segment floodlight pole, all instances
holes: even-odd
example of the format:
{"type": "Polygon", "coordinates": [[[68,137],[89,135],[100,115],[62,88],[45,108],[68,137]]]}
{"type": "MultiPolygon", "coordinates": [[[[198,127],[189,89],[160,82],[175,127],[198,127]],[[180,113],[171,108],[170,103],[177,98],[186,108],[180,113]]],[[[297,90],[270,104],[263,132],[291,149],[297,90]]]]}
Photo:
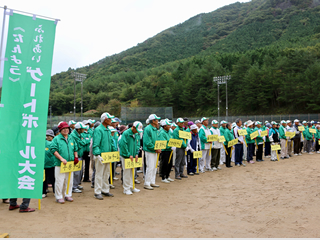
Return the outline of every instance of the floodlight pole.
{"type": "Polygon", "coordinates": [[[222,84],[226,84],[226,120],[228,120],[228,102],[227,85],[227,81],[231,79],[231,75],[226,75],[228,76],[221,76],[215,77],[214,76],[213,81],[217,83],[218,91],[218,121],[220,121],[220,107],[219,90],[219,85],[222,84]]]}
{"type": "Polygon", "coordinates": [[[78,72],[73,72],[72,75],[73,76],[75,77],[74,82],[74,117],[75,119],[76,109],[76,81],[82,82],[81,83],[81,120],[83,120],[83,82],[86,78],[87,75],[86,74],[76,73],[78,72]]]}

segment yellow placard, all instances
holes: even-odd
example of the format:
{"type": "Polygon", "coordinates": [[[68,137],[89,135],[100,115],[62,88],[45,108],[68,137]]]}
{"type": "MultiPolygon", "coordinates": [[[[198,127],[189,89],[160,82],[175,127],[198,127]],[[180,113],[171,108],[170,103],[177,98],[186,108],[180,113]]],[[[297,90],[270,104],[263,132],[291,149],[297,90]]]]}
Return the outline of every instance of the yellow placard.
{"type": "Polygon", "coordinates": [[[281,146],[277,144],[278,145],[271,145],[271,150],[274,151],[281,150],[281,146]]]}
{"type": "Polygon", "coordinates": [[[45,180],[45,176],[46,178],[45,173],[45,169],[43,172],[43,183],[45,180]]]}
{"type": "Polygon", "coordinates": [[[168,145],[170,147],[174,147],[181,148],[181,147],[183,140],[174,139],[170,139],[168,145]]]}
{"type": "Polygon", "coordinates": [[[241,130],[239,128],[238,132],[239,136],[246,136],[247,135],[247,131],[245,129],[241,130]]]}
{"type": "Polygon", "coordinates": [[[316,133],[316,129],[314,129],[310,128],[309,131],[311,133],[315,134],[316,133]]]}
{"type": "Polygon", "coordinates": [[[268,131],[266,129],[264,132],[263,130],[260,134],[261,137],[264,137],[268,135],[268,131]]]}
{"type": "Polygon", "coordinates": [[[157,150],[162,149],[160,150],[165,149],[166,149],[167,143],[167,141],[163,140],[165,141],[156,141],[155,144],[154,150],[157,150]]]}
{"type": "Polygon", "coordinates": [[[80,171],[82,166],[82,162],[81,160],[75,165],[74,166],[74,161],[67,162],[67,164],[65,165],[61,162],[60,174],[61,173],[65,173],[69,172],[80,171]]]}
{"type": "Polygon", "coordinates": [[[318,140],[318,144],[320,145],[320,140],[318,140]]]}
{"type": "Polygon", "coordinates": [[[258,131],[256,131],[250,134],[250,138],[253,140],[255,138],[259,135],[258,131]]]}
{"type": "Polygon", "coordinates": [[[101,156],[103,159],[102,163],[107,163],[116,162],[120,160],[120,156],[118,151],[114,152],[109,152],[101,153],[101,156]]]}
{"type": "Polygon", "coordinates": [[[304,130],[305,132],[305,127],[303,126],[298,126],[298,130],[303,132],[304,130]]]}
{"type": "Polygon", "coordinates": [[[142,158],[138,158],[138,161],[136,162],[134,157],[133,161],[132,162],[130,158],[126,159],[125,159],[125,169],[129,169],[134,168],[142,167],[142,158]]]}
{"type": "Polygon", "coordinates": [[[186,139],[191,139],[191,132],[181,131],[179,131],[179,138],[186,139]]]}
{"type": "Polygon", "coordinates": [[[228,148],[233,146],[237,144],[238,143],[238,139],[235,139],[228,142],[228,148]]]}
{"type": "Polygon", "coordinates": [[[202,158],[202,151],[194,151],[193,154],[193,158],[197,159],[198,158],[202,158]]]}
{"type": "Polygon", "coordinates": [[[226,141],[224,136],[219,136],[218,139],[219,142],[222,143],[226,141]]]}
{"type": "Polygon", "coordinates": [[[285,136],[291,138],[295,137],[295,132],[287,132],[286,131],[285,136]]]}
{"type": "Polygon", "coordinates": [[[207,136],[207,141],[210,142],[218,141],[218,137],[220,136],[217,135],[211,135],[207,136]]]}

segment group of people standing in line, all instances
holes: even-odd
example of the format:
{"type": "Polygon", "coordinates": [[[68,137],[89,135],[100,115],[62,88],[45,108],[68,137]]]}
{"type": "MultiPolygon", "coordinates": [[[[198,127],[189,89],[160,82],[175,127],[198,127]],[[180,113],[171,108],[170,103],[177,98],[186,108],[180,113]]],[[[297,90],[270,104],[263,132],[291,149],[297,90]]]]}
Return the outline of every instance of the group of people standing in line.
{"type": "MultiPolygon", "coordinates": [[[[137,177],[139,173],[143,173],[144,183],[144,189],[151,190],[161,187],[156,182],[156,176],[159,161],[159,173],[162,183],[168,184],[172,182],[210,171],[217,171],[223,169],[219,166],[223,164],[228,168],[232,168],[231,161],[236,166],[246,166],[245,162],[254,164],[253,157],[256,156],[256,162],[264,162],[263,155],[273,161],[279,160],[278,153],[281,152],[281,159],[292,157],[292,151],[297,156],[304,152],[311,154],[313,150],[319,154],[320,123],[302,121],[302,125],[298,119],[292,121],[282,121],[278,123],[265,121],[264,125],[258,121],[254,122],[250,120],[243,124],[241,119],[237,119],[234,123],[223,121],[212,120],[210,128],[209,119],[205,117],[194,122],[190,121],[186,118],[178,118],[175,123],[168,119],[162,119],[155,114],[151,114],[146,121],[146,126],[143,130],[143,123],[136,121],[126,126],[118,124],[122,121],[108,113],[102,113],[100,123],[90,119],[80,122],[71,121],[67,122],[60,122],[57,127],[46,131],[45,159],[45,174],[46,178],[43,184],[43,197],[47,196],[48,186],[51,185],[57,203],[73,202],[72,194],[83,192],[82,182],[90,182],[89,175],[90,164],[92,169],[91,186],[94,190],[94,197],[99,200],[114,196],[109,190],[115,188],[110,179],[118,181],[116,168],[121,166],[121,177],[124,194],[129,195],[140,192],[134,185],[140,183],[137,177]],[[81,170],[73,172],[68,180],[69,173],[61,173],[61,167],[71,161],[76,165],[79,161],[83,161],[81,170]],[[144,167],[133,170],[124,168],[126,158],[136,162],[142,157],[144,167]],[[120,158],[118,162],[104,163],[103,153],[119,152],[120,158]],[[156,141],[166,141],[166,145],[161,149],[155,149],[156,141]],[[169,145],[170,139],[180,140],[181,144],[174,147],[169,145]],[[281,150],[273,150],[272,146],[280,144],[281,150]],[[188,138],[182,137],[181,132],[186,132],[190,133],[188,138]],[[202,158],[194,157],[195,152],[201,152],[202,158]],[[174,168],[174,177],[169,177],[174,168]],[[208,136],[218,136],[213,140],[208,136]],[[288,136],[287,132],[295,133],[288,136]]],[[[28,207],[31,199],[23,199],[23,203],[19,206],[16,199],[2,199],[6,203],[10,203],[9,210],[20,208],[20,212],[31,212],[35,210],[28,207]]]]}

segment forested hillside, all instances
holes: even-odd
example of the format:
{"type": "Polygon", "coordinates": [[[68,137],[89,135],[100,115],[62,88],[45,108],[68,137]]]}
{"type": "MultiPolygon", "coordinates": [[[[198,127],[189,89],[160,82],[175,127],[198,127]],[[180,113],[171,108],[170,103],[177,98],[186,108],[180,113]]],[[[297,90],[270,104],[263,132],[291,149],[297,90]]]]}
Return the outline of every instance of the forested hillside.
{"type": "MultiPolygon", "coordinates": [[[[320,0],[254,0],[248,3],[235,3],[210,13],[197,15],[183,23],[166,30],[138,45],[119,54],[104,58],[96,63],[76,70],[78,72],[89,74],[84,84],[84,111],[95,109],[99,112],[106,111],[119,115],[120,106],[173,106],[175,116],[217,115],[217,87],[213,82],[213,77],[227,74],[233,76],[228,84],[229,114],[254,114],[319,112],[320,75],[320,0]]],[[[50,103],[54,114],[62,114],[73,110],[73,80],[71,75],[73,69],[52,76],[50,103]]],[[[220,93],[222,115],[224,110],[225,92],[222,85],[220,93]]],[[[77,84],[77,109],[80,109],[80,84],[77,84]]]]}

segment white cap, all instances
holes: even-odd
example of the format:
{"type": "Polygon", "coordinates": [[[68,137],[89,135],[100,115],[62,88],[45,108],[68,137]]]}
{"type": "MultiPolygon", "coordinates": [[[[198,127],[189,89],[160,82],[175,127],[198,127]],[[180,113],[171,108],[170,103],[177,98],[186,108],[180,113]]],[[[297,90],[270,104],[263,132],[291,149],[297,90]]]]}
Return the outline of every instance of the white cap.
{"type": "Polygon", "coordinates": [[[190,126],[190,130],[198,129],[198,127],[194,124],[190,126]]]}
{"type": "Polygon", "coordinates": [[[248,122],[247,120],[247,125],[249,128],[249,126],[253,125],[253,123],[250,119],[248,122]]]}
{"type": "Polygon", "coordinates": [[[299,122],[299,121],[300,120],[296,119],[295,118],[294,123],[299,122]]]}
{"type": "Polygon", "coordinates": [[[154,119],[160,120],[161,118],[156,116],[156,114],[151,114],[148,119],[151,120],[156,120],[154,119]]]}
{"type": "MultiPolygon", "coordinates": [[[[74,121],[74,120],[70,120],[68,124],[69,126],[75,124],[77,123],[74,121]]],[[[60,123],[59,122],[59,124],[60,124],[60,123]]]]}
{"type": "Polygon", "coordinates": [[[195,124],[200,123],[201,123],[200,120],[196,120],[195,123],[195,124]]]}
{"type": "Polygon", "coordinates": [[[88,131],[89,126],[87,126],[81,122],[77,122],[75,125],[75,129],[87,129],[88,131]]]}
{"type": "Polygon", "coordinates": [[[169,121],[165,120],[161,120],[160,125],[162,126],[166,126],[167,125],[171,126],[171,123],[169,121]]]}
{"type": "Polygon", "coordinates": [[[107,112],[106,112],[102,114],[100,118],[101,118],[101,123],[103,123],[106,118],[107,118],[111,119],[115,117],[111,115],[107,112]]]}
{"type": "Polygon", "coordinates": [[[135,127],[138,132],[141,133],[143,132],[142,127],[143,129],[143,126],[141,122],[140,121],[136,121],[133,123],[133,127],[135,127]]]}
{"type": "Polygon", "coordinates": [[[116,132],[117,131],[114,127],[110,126],[108,126],[109,130],[112,132],[116,132]]]}
{"type": "Polygon", "coordinates": [[[287,120],[286,123],[291,123],[291,121],[289,120],[287,120]]]}
{"type": "Polygon", "coordinates": [[[184,123],[184,119],[183,118],[179,118],[175,121],[178,123],[178,122],[183,123],[184,123]]]}
{"type": "Polygon", "coordinates": [[[149,124],[149,119],[147,119],[146,122],[146,124],[149,124]]]}
{"type": "Polygon", "coordinates": [[[205,117],[204,117],[201,119],[201,123],[204,123],[202,122],[209,119],[205,117]]]}

